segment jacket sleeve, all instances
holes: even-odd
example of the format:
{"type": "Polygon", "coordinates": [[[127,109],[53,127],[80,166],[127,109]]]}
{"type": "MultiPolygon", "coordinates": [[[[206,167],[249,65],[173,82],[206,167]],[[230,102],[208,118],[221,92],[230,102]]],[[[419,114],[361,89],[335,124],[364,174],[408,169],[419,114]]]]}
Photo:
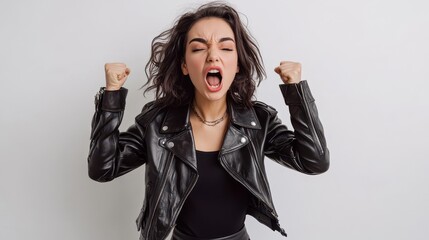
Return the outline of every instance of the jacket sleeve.
{"type": "Polygon", "coordinates": [[[122,175],[144,164],[145,149],[141,130],[139,126],[135,124],[130,127],[127,131],[120,133],[118,129],[122,120],[125,106],[125,101],[127,93],[127,89],[123,88],[117,91],[106,91],[102,88],[96,98],[96,111],[93,117],[92,124],[90,147],[88,158],[88,169],[89,177],[96,181],[103,182],[110,181],[117,177],[122,175]]]}
{"type": "Polygon", "coordinates": [[[281,164],[301,172],[308,174],[319,174],[328,170],[329,166],[329,152],[326,142],[322,125],[319,119],[317,110],[314,99],[309,88],[307,81],[304,80],[297,84],[281,84],[280,88],[284,98],[285,102],[289,107],[291,121],[294,131],[289,131],[277,116],[276,110],[271,110],[270,118],[268,123],[267,136],[265,148],[265,155],[281,164]]]}

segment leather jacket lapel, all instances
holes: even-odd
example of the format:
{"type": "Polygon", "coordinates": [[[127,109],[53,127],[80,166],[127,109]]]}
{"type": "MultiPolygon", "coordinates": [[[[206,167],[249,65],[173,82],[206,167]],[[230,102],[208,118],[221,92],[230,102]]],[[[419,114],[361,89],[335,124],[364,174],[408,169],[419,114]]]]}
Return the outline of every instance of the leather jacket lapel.
{"type": "Polygon", "coordinates": [[[238,129],[235,125],[246,128],[253,129],[262,129],[255,112],[254,112],[253,108],[246,108],[243,106],[236,104],[232,99],[228,99],[228,108],[231,118],[231,122],[229,127],[226,133],[221,151],[224,153],[228,153],[239,149],[249,143],[249,137],[245,134],[243,130],[238,129]]]}
{"type": "Polygon", "coordinates": [[[191,130],[192,129],[186,129],[178,134],[174,135],[170,138],[166,139],[164,146],[171,151],[171,152],[182,160],[190,166],[196,171],[197,171],[197,166],[195,149],[193,136],[191,130]]]}
{"type": "Polygon", "coordinates": [[[181,105],[183,106],[173,107],[168,110],[161,125],[160,134],[166,134],[168,137],[161,141],[161,143],[164,147],[168,149],[175,155],[181,159],[186,163],[192,167],[196,172],[197,168],[196,157],[194,141],[189,120],[189,105],[181,105]]]}
{"type": "Polygon", "coordinates": [[[229,153],[238,149],[248,144],[249,140],[249,138],[243,133],[231,124],[228,129],[225,135],[223,144],[221,150],[221,154],[224,154],[229,153]]]}

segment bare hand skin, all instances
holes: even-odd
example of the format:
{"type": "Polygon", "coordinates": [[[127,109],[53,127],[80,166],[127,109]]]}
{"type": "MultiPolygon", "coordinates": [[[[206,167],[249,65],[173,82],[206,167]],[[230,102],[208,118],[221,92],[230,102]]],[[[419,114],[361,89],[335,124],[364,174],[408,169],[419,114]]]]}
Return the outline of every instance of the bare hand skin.
{"type": "Polygon", "coordinates": [[[286,61],[282,61],[279,66],[274,69],[274,70],[280,77],[285,84],[289,84],[298,83],[301,81],[301,64],[296,62],[286,61]]]}
{"type": "Polygon", "coordinates": [[[127,66],[123,63],[106,63],[105,66],[106,86],[106,90],[109,91],[119,90],[124,84],[126,80],[130,73],[130,69],[126,67],[127,66]]]}

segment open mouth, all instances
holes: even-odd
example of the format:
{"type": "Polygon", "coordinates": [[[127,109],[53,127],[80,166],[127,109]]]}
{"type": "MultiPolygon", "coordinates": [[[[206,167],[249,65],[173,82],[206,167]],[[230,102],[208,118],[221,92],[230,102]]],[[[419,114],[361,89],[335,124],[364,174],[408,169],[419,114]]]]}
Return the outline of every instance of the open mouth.
{"type": "Polygon", "coordinates": [[[210,87],[215,89],[219,87],[221,84],[222,80],[222,76],[219,70],[217,69],[212,69],[207,72],[206,80],[207,82],[210,87]]]}

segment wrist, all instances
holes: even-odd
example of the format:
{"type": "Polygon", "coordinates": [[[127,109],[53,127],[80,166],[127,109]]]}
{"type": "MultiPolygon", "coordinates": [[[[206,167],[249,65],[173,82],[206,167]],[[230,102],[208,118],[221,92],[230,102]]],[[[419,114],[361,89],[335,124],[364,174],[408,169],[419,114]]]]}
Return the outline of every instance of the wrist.
{"type": "Polygon", "coordinates": [[[121,87],[111,86],[106,86],[105,89],[105,91],[117,91],[121,89],[121,87]]]}

